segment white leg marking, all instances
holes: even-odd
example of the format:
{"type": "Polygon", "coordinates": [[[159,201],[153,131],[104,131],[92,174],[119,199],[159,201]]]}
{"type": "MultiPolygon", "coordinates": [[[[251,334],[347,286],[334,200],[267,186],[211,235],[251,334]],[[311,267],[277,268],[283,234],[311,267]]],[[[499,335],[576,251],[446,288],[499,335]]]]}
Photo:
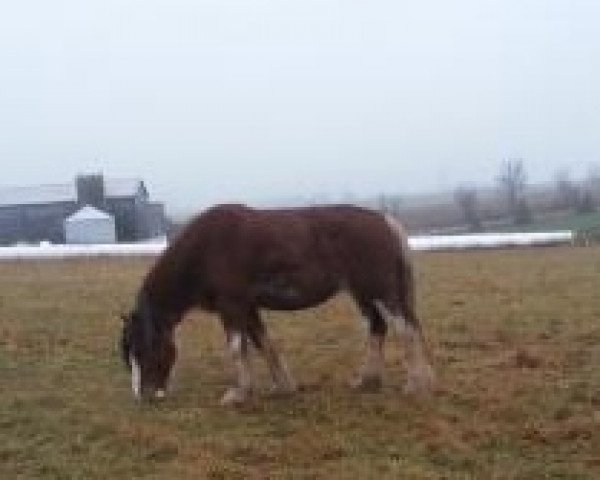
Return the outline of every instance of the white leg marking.
{"type": "Polygon", "coordinates": [[[366,377],[381,377],[384,365],[383,348],[383,336],[370,335],[367,344],[367,353],[364,366],[363,375],[366,377]]]}
{"type": "Polygon", "coordinates": [[[229,348],[237,374],[237,385],[229,389],[224,395],[221,400],[222,405],[240,404],[245,402],[252,389],[252,378],[247,349],[243,349],[243,340],[242,335],[238,332],[234,332],[229,341],[229,348]]]}
{"type": "Polygon", "coordinates": [[[405,353],[407,368],[408,379],[405,387],[405,392],[410,393],[418,391],[424,391],[430,389],[434,381],[434,377],[433,370],[428,360],[425,346],[423,340],[422,334],[410,324],[409,325],[401,315],[395,315],[387,309],[382,301],[375,301],[375,305],[381,315],[387,323],[392,325],[403,340],[405,345],[405,353]]]}
{"type": "Polygon", "coordinates": [[[358,377],[351,382],[351,386],[355,388],[367,391],[374,391],[379,390],[382,384],[382,376],[384,365],[384,356],[383,352],[384,342],[384,337],[380,335],[374,335],[370,333],[368,338],[365,359],[363,364],[359,370],[358,377]]]}
{"type": "Polygon", "coordinates": [[[132,389],[133,393],[136,398],[139,398],[141,393],[141,369],[134,356],[131,354],[130,356],[132,389]]]}
{"type": "Polygon", "coordinates": [[[421,333],[412,326],[407,324],[405,340],[407,350],[408,378],[405,387],[405,393],[415,393],[430,390],[434,381],[434,375],[433,370],[427,358],[421,333]]]}
{"type": "Polygon", "coordinates": [[[274,386],[274,391],[282,393],[291,393],[297,389],[295,382],[292,378],[285,362],[282,357],[278,352],[269,335],[264,332],[262,340],[263,347],[262,352],[270,371],[274,386]]]}
{"type": "Polygon", "coordinates": [[[165,390],[161,389],[157,389],[155,393],[155,398],[159,399],[163,399],[166,397],[166,393],[165,390]]]}
{"type": "Polygon", "coordinates": [[[242,342],[242,338],[241,333],[237,332],[232,335],[232,336],[229,343],[229,348],[233,355],[237,355],[241,353],[242,342]]]}
{"type": "Polygon", "coordinates": [[[291,393],[296,391],[298,387],[295,381],[291,375],[286,363],[279,355],[279,371],[277,377],[277,388],[279,392],[286,393],[291,393]]]}
{"type": "Polygon", "coordinates": [[[403,335],[406,331],[406,321],[402,315],[395,315],[390,312],[385,306],[381,300],[376,300],[374,304],[379,313],[383,318],[389,326],[391,326],[398,335],[403,335]]]}

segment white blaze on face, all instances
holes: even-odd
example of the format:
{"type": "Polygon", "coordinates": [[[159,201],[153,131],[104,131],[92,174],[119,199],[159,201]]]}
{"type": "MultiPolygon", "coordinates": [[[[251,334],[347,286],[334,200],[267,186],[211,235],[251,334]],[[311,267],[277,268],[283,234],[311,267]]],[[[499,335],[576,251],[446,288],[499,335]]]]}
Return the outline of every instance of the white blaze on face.
{"type": "Polygon", "coordinates": [[[131,376],[132,384],[132,390],[135,397],[139,399],[141,392],[141,369],[134,356],[131,353],[130,357],[131,369],[132,378],[131,376]]]}

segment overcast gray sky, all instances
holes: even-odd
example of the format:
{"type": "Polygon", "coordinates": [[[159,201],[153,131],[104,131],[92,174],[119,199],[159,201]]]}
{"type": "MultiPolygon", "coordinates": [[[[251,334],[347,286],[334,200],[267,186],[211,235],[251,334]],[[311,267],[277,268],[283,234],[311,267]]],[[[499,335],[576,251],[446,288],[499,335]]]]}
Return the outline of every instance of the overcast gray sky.
{"type": "Polygon", "coordinates": [[[173,211],[190,210],[223,200],[257,201],[296,196],[395,193],[448,189],[463,181],[490,182],[502,158],[523,157],[533,179],[551,178],[554,169],[568,167],[580,172],[600,159],[600,3],[596,0],[421,0],[417,1],[289,0],[100,0],[20,0],[0,6],[0,185],[63,182],[79,172],[103,170],[107,176],[140,176],[147,180],[153,196],[165,199],[173,211]]]}

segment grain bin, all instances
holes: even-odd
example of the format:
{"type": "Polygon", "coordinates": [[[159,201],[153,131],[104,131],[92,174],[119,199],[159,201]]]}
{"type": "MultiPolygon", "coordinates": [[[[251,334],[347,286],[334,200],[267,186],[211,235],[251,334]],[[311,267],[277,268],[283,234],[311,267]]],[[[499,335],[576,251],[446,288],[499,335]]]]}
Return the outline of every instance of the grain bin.
{"type": "Polygon", "coordinates": [[[73,244],[101,244],[116,243],[115,219],[107,213],[88,205],[87,205],[65,219],[65,235],[66,243],[73,244]]]}

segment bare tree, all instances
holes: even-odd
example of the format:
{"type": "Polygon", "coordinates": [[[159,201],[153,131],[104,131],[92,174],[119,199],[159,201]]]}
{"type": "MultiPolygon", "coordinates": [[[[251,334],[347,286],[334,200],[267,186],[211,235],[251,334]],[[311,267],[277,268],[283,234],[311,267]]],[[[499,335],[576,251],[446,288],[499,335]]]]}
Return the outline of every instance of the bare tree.
{"type": "Polygon", "coordinates": [[[591,190],[587,189],[584,189],[579,197],[578,202],[576,209],[578,213],[591,213],[595,211],[596,207],[594,199],[591,190]]]}
{"type": "Polygon", "coordinates": [[[598,170],[591,168],[585,181],[578,182],[572,181],[567,171],[559,171],[555,177],[556,193],[555,203],[557,207],[573,209],[578,213],[589,213],[595,211],[596,206],[595,191],[600,195],[600,174],[598,170]]]}
{"type": "Polygon", "coordinates": [[[527,177],[523,161],[522,159],[507,159],[501,165],[500,172],[496,179],[498,183],[507,203],[508,214],[512,217],[515,223],[520,224],[529,223],[531,220],[531,212],[524,194],[526,186],[527,177]]]}
{"type": "Polygon", "coordinates": [[[560,170],[555,175],[555,198],[554,202],[556,207],[566,209],[573,208],[577,208],[580,202],[581,193],[578,185],[570,178],[570,173],[566,170],[560,170]]]}
{"type": "Polygon", "coordinates": [[[594,207],[600,203],[600,164],[592,164],[589,168],[586,179],[585,184],[585,188],[589,193],[591,197],[594,207]]]}
{"type": "Polygon", "coordinates": [[[533,215],[530,207],[528,202],[524,197],[520,197],[517,201],[513,215],[513,220],[515,225],[526,225],[532,223],[533,219],[533,215]]]}
{"type": "Polygon", "coordinates": [[[478,198],[476,189],[472,187],[463,185],[457,188],[454,193],[454,197],[455,201],[461,210],[465,221],[473,232],[481,229],[481,220],[479,212],[478,198]]]}

